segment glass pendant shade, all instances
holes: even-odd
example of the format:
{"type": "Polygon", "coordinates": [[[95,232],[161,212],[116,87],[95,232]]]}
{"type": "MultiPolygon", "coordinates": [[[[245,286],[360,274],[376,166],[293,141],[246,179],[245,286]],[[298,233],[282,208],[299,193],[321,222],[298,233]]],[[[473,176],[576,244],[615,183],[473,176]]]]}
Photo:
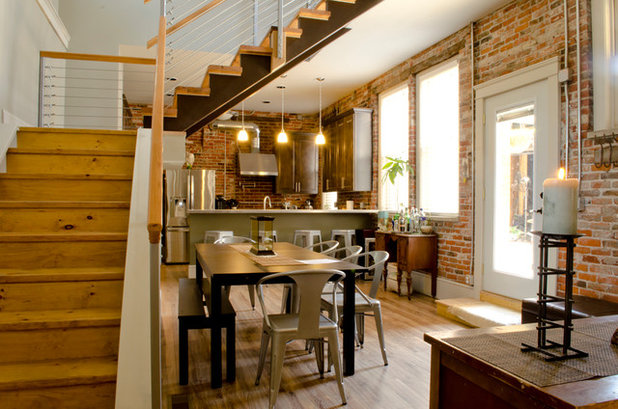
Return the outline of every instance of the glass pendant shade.
{"type": "Polygon", "coordinates": [[[325,143],[325,138],[322,132],[320,132],[316,135],[315,144],[318,145],[324,145],[325,143]]]}
{"type": "Polygon", "coordinates": [[[323,145],[326,143],[325,138],[322,132],[322,83],[325,79],[323,77],[319,77],[315,79],[318,81],[319,87],[319,119],[318,117],[319,131],[317,135],[316,134],[315,143],[317,145],[323,145]]]}
{"type": "Polygon", "coordinates": [[[280,133],[278,134],[277,138],[277,142],[280,143],[287,143],[288,141],[288,137],[284,130],[282,129],[280,133]]]}
{"type": "Polygon", "coordinates": [[[249,140],[249,137],[247,132],[244,128],[240,130],[238,134],[237,139],[240,142],[245,142],[249,140]]]}

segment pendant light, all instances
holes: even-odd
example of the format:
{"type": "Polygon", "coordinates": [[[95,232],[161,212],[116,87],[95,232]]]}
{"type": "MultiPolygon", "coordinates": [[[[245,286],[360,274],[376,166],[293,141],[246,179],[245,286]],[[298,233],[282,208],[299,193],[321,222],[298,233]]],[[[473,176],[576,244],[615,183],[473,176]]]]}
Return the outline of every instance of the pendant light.
{"type": "Polygon", "coordinates": [[[281,132],[278,134],[277,139],[277,143],[287,143],[288,141],[288,137],[284,130],[284,94],[285,86],[281,85],[276,87],[281,90],[281,102],[282,106],[281,111],[281,132]]]}
{"type": "Polygon", "coordinates": [[[324,145],[325,143],[325,138],[322,132],[322,84],[324,80],[324,78],[323,77],[319,77],[315,79],[318,81],[319,87],[319,133],[316,135],[315,142],[316,145],[324,145]]]}
{"type": "Polygon", "coordinates": [[[241,106],[241,107],[242,129],[240,130],[238,134],[237,139],[239,142],[245,142],[249,140],[249,137],[247,131],[245,130],[244,123],[244,101],[242,101],[241,106]]]}

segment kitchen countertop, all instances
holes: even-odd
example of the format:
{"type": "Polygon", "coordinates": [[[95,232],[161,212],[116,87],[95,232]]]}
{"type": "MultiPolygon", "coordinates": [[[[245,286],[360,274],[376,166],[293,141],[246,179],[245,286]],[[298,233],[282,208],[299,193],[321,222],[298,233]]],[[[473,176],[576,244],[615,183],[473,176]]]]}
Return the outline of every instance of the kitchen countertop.
{"type": "Polygon", "coordinates": [[[377,213],[378,209],[362,209],[348,210],[328,209],[330,210],[322,209],[247,209],[226,209],[204,210],[196,210],[190,209],[186,212],[190,214],[297,214],[368,214],[377,213]]]}

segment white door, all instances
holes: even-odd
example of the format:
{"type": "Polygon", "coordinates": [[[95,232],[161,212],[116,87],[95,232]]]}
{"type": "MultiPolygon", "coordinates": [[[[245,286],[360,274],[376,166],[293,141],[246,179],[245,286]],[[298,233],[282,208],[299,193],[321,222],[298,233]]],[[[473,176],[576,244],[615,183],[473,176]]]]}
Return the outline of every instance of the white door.
{"type": "Polygon", "coordinates": [[[538,237],[530,233],[541,229],[542,216],[533,210],[540,208],[542,203],[540,196],[544,179],[556,174],[558,150],[556,132],[550,124],[556,111],[550,105],[549,81],[540,81],[500,93],[484,99],[485,128],[484,132],[484,186],[485,196],[483,210],[483,290],[518,299],[536,296],[538,289],[538,237]]]}

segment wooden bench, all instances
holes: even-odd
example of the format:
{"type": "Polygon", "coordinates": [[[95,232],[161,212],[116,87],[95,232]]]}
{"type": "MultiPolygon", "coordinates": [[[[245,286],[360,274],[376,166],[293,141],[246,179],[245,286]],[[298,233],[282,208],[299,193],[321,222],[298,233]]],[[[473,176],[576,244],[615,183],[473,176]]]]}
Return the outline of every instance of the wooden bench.
{"type": "MultiPolygon", "coordinates": [[[[210,288],[207,281],[203,282],[204,291],[201,291],[195,279],[180,278],[178,289],[178,321],[179,335],[178,339],[179,363],[179,384],[184,385],[188,384],[188,331],[192,329],[201,329],[212,328],[213,321],[206,313],[210,306],[210,288]]],[[[219,326],[226,329],[226,364],[228,381],[233,381],[235,377],[235,311],[227,298],[222,294],[221,301],[222,321],[219,326]]]]}

